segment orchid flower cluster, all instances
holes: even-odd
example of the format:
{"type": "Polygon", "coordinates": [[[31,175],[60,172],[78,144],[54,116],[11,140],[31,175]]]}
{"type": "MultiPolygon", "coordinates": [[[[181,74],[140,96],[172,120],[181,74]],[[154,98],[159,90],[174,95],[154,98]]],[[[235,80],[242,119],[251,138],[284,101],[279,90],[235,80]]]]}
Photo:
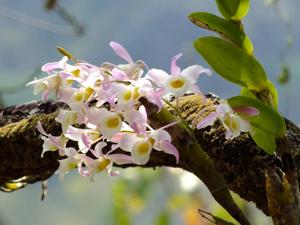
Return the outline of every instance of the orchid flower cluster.
{"type": "MultiPolygon", "coordinates": [[[[42,156],[49,151],[57,151],[63,159],[59,160],[59,173],[61,178],[71,170],[77,168],[81,175],[93,178],[95,174],[105,170],[112,176],[117,175],[118,171],[111,170],[114,164],[118,165],[131,164],[143,165],[148,162],[152,150],[162,151],[175,157],[177,163],[179,159],[179,152],[173,144],[171,136],[165,129],[179,122],[174,122],[158,129],[152,128],[148,122],[146,109],[143,105],[136,109],[135,103],[141,96],[157,106],[159,110],[163,107],[165,97],[170,94],[178,98],[182,96],[188,91],[204,96],[196,84],[199,76],[202,72],[210,75],[211,71],[199,65],[194,65],[182,70],[177,66],[177,61],[183,54],[175,55],[171,61],[170,74],[160,69],[149,69],[144,62],[139,60],[135,62],[123,46],[116,42],[111,42],[110,45],[117,55],[126,61],[126,64],[117,65],[105,62],[100,66],[95,66],[84,61],[74,60],[73,64],[68,63],[69,58],[65,56],[58,62],[46,63],[41,69],[49,75],[44,78],[32,81],[27,85],[34,85],[34,95],[42,91],[44,100],[48,98],[50,92],[54,93],[58,101],[68,104],[68,109],[61,109],[55,120],[61,124],[62,132],[61,136],[54,136],[46,132],[40,122],[36,125],[44,140],[42,156]],[[78,143],[78,150],[68,145],[69,140],[78,143]]],[[[210,119],[222,114],[218,109],[215,114],[199,124],[197,128],[202,128],[213,123],[210,119]]],[[[231,120],[242,125],[239,131],[248,131],[243,122],[236,119],[219,116],[221,120],[231,120]]],[[[237,136],[236,130],[226,137],[232,138],[237,136]]],[[[229,130],[234,130],[237,125],[227,126],[229,130]]]]}

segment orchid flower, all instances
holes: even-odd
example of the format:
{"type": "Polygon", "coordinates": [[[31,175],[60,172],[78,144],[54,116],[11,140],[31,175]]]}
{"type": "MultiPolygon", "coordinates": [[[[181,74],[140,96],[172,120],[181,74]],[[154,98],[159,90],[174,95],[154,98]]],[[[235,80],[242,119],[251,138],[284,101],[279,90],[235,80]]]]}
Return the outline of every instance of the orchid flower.
{"type": "Polygon", "coordinates": [[[78,168],[78,172],[83,176],[90,176],[91,174],[90,168],[84,166],[88,165],[91,159],[91,158],[87,156],[84,154],[80,154],[73,148],[66,148],[65,150],[67,158],[60,160],[59,161],[59,166],[58,171],[60,180],[63,180],[65,174],[69,172],[77,167],[78,168]]]}
{"type": "Polygon", "coordinates": [[[65,136],[71,140],[78,142],[79,151],[83,153],[87,153],[91,146],[95,141],[99,139],[100,135],[98,131],[95,129],[84,129],[76,128],[72,126],[69,126],[65,133],[65,136]]]}
{"type": "Polygon", "coordinates": [[[199,76],[201,73],[205,73],[209,75],[211,74],[211,70],[205,69],[199,65],[194,65],[187,68],[181,71],[181,69],[177,66],[176,62],[183,54],[178,54],[173,57],[171,61],[170,75],[164,71],[159,69],[150,69],[146,75],[148,79],[152,81],[160,88],[166,89],[166,92],[175,95],[175,97],[180,97],[184,95],[188,90],[201,94],[203,97],[202,93],[196,84],[199,76]]]}
{"type": "Polygon", "coordinates": [[[118,113],[114,112],[111,112],[104,108],[102,108],[98,110],[99,122],[98,124],[99,128],[101,134],[104,138],[109,139],[111,138],[120,131],[122,124],[122,120],[118,113]]]}
{"type": "Polygon", "coordinates": [[[142,165],[148,162],[152,148],[175,156],[177,163],[179,159],[179,154],[177,149],[171,144],[171,137],[168,132],[164,130],[164,127],[156,130],[147,125],[147,114],[144,106],[140,106],[139,111],[133,110],[125,114],[125,120],[129,122],[130,127],[134,132],[131,133],[129,132],[120,133],[111,139],[112,142],[116,142],[120,148],[126,151],[130,152],[133,159],[136,164],[142,165]],[[148,126],[150,129],[148,132],[147,129],[148,126]]]}
{"type": "Polygon", "coordinates": [[[91,164],[93,174],[101,172],[104,170],[106,170],[110,176],[114,176],[118,175],[119,171],[112,171],[113,163],[120,165],[129,164],[133,164],[134,162],[130,156],[125,154],[111,154],[110,152],[106,154],[103,153],[103,148],[108,145],[104,142],[101,142],[97,143],[94,149],[95,150],[90,149],[91,153],[97,158],[91,164]]]}
{"type": "Polygon", "coordinates": [[[136,62],[133,61],[133,60],[125,48],[120,44],[116,42],[113,41],[109,43],[111,47],[117,55],[129,63],[127,64],[122,64],[117,66],[117,68],[118,68],[126,73],[128,78],[131,80],[137,80],[142,77],[141,76],[143,73],[143,68],[146,67],[147,67],[145,63],[143,61],[139,60],[136,62]]]}
{"type": "Polygon", "coordinates": [[[129,125],[131,129],[137,133],[138,134],[146,134],[146,132],[147,122],[148,122],[146,110],[144,106],[140,106],[139,109],[140,110],[133,109],[126,111],[123,113],[124,119],[129,125]]]}
{"type": "Polygon", "coordinates": [[[58,116],[54,119],[58,122],[62,124],[61,125],[63,133],[67,133],[66,132],[69,126],[74,124],[78,123],[78,112],[76,111],[61,109],[60,110],[58,116]]]}
{"type": "Polygon", "coordinates": [[[42,66],[41,69],[43,72],[47,72],[49,74],[56,73],[55,71],[58,69],[66,69],[70,70],[69,66],[70,67],[72,67],[71,65],[67,64],[68,58],[67,56],[64,56],[60,61],[56,62],[47,63],[42,66]]]}
{"type": "Polygon", "coordinates": [[[197,124],[197,129],[200,129],[213,125],[216,119],[220,119],[222,123],[226,130],[225,138],[230,140],[235,138],[239,136],[242,132],[247,132],[251,131],[251,127],[250,120],[246,118],[248,117],[243,118],[236,113],[238,112],[242,113],[247,116],[251,116],[258,115],[259,111],[256,109],[252,107],[245,107],[237,109],[237,111],[233,110],[227,103],[222,103],[222,104],[215,106],[215,111],[210,113],[210,114],[197,124]]]}
{"type": "Polygon", "coordinates": [[[111,138],[120,131],[122,124],[122,120],[118,113],[109,111],[107,109],[103,108],[90,108],[87,113],[88,120],[87,122],[87,126],[93,128],[99,128],[99,130],[101,134],[104,138],[109,139],[111,138]]]}
{"type": "Polygon", "coordinates": [[[60,155],[64,155],[64,151],[63,150],[65,149],[68,138],[66,138],[63,134],[59,136],[54,136],[50,134],[47,134],[43,128],[40,121],[37,123],[37,127],[38,131],[44,136],[41,137],[44,142],[42,147],[43,149],[41,155],[41,157],[43,157],[45,152],[50,151],[56,151],[58,150],[60,155]]]}
{"type": "Polygon", "coordinates": [[[65,87],[60,90],[60,101],[68,104],[72,111],[77,111],[81,116],[82,112],[86,106],[85,104],[93,99],[94,97],[95,92],[93,88],[89,87],[84,88],[84,87],[77,88],[69,87],[65,87]]]}
{"type": "Polygon", "coordinates": [[[34,93],[35,95],[39,93],[39,92],[43,92],[43,100],[47,100],[48,97],[50,92],[53,91],[57,95],[61,86],[60,86],[62,81],[59,75],[58,74],[54,74],[47,77],[39,79],[35,79],[35,80],[30,82],[25,85],[27,86],[34,85],[34,93]]]}

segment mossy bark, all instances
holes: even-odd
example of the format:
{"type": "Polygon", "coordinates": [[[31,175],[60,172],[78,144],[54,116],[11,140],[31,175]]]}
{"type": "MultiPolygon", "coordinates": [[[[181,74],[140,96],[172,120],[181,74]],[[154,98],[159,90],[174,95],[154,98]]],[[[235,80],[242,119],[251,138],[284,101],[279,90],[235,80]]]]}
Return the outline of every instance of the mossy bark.
{"type": "MultiPolygon", "coordinates": [[[[64,104],[49,101],[47,102],[36,102],[0,109],[0,186],[5,188],[5,184],[16,182],[31,183],[46,180],[55,172],[58,167],[58,156],[57,152],[49,152],[45,153],[44,158],[40,157],[42,150],[42,141],[36,128],[37,121],[41,121],[46,130],[54,135],[60,133],[60,125],[54,121],[60,107],[64,107],[64,104]]],[[[256,205],[268,215],[269,213],[266,190],[266,175],[268,171],[280,172],[282,169],[282,162],[276,155],[268,155],[258,148],[246,132],[234,140],[226,140],[224,128],[221,126],[220,122],[216,122],[212,127],[208,127],[204,129],[195,131],[195,136],[198,141],[204,150],[214,161],[217,168],[222,174],[227,182],[230,189],[237,193],[243,198],[249,201],[253,201],[256,205]]],[[[211,106],[220,100],[211,96],[204,104],[199,96],[192,95],[180,98],[179,103],[183,118],[193,127],[211,110],[211,106]]],[[[177,165],[174,158],[161,152],[153,151],[150,160],[145,167],[165,166],[182,168],[193,173],[192,168],[182,157],[177,165]]],[[[298,175],[300,175],[300,129],[290,121],[286,120],[287,124],[287,139],[295,161],[298,175]]],[[[161,123],[158,118],[150,117],[152,127],[159,127],[161,123]]],[[[176,129],[171,129],[172,136],[176,137],[176,129]]],[[[172,112],[172,108],[168,109],[172,112]]]]}

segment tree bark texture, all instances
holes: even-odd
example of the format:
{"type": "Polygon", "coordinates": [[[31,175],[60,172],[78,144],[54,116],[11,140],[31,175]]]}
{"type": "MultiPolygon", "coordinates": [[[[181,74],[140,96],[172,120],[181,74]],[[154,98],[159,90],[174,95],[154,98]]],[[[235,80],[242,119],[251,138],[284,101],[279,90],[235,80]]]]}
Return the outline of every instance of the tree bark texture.
{"type": "MultiPolygon", "coordinates": [[[[57,152],[47,152],[41,159],[42,146],[43,142],[40,138],[40,135],[36,128],[37,121],[41,122],[46,131],[54,135],[58,135],[61,131],[60,126],[55,120],[59,107],[66,107],[61,103],[53,101],[48,101],[44,102],[33,102],[26,104],[0,109],[0,185],[2,190],[7,191],[14,190],[9,184],[20,182],[24,184],[47,180],[57,169],[59,156],[57,152]]],[[[266,176],[271,172],[281,174],[282,168],[282,163],[279,157],[275,155],[269,155],[257,147],[248,134],[244,133],[237,138],[230,140],[225,140],[225,131],[219,120],[214,125],[201,130],[195,130],[195,137],[206,152],[214,161],[217,168],[224,177],[227,182],[230,189],[238,194],[247,201],[252,201],[268,216],[269,212],[266,189],[266,176]]],[[[212,95],[208,95],[208,100],[204,103],[198,95],[190,95],[179,98],[179,105],[182,117],[193,127],[206,115],[211,112],[213,104],[219,103],[219,99],[212,95]]],[[[164,166],[181,168],[191,172],[194,165],[189,165],[184,158],[180,158],[178,165],[172,156],[163,153],[158,151],[152,151],[150,161],[143,167],[151,167],[164,166]]],[[[296,166],[298,177],[300,177],[300,129],[287,119],[287,140],[292,152],[296,166]]],[[[161,121],[150,113],[149,119],[152,126],[157,128],[161,126],[161,121]]],[[[169,130],[173,138],[176,137],[176,129],[169,130]]],[[[150,106],[145,105],[148,112],[152,110],[150,106]]],[[[169,107],[166,108],[173,113],[176,113],[169,107]]],[[[183,141],[182,145],[188,144],[183,141]]]]}

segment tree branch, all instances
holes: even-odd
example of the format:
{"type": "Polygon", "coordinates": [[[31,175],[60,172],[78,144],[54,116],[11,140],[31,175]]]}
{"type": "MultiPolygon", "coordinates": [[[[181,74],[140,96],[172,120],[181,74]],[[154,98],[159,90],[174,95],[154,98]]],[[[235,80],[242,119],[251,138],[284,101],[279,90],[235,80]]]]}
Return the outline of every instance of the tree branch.
{"type": "MultiPolygon", "coordinates": [[[[52,101],[45,102],[34,102],[18,106],[12,106],[0,110],[0,185],[4,191],[8,191],[16,189],[29,183],[46,180],[57,170],[59,157],[57,152],[49,152],[45,153],[44,158],[40,157],[42,150],[42,141],[39,137],[39,133],[36,129],[36,123],[40,120],[47,132],[57,136],[60,132],[60,125],[53,120],[57,115],[59,107],[65,107],[64,104],[52,101]]],[[[268,215],[269,214],[266,190],[266,175],[268,170],[280,174],[282,170],[282,164],[280,159],[274,155],[268,155],[258,148],[246,132],[232,141],[225,139],[225,131],[220,122],[216,122],[212,127],[208,127],[204,129],[195,131],[195,137],[206,152],[214,161],[217,168],[223,175],[228,184],[230,189],[237,193],[243,198],[249,201],[253,201],[257,206],[268,215]]],[[[183,118],[193,127],[211,110],[211,106],[219,101],[216,97],[210,96],[204,105],[200,97],[196,95],[181,97],[179,103],[183,118]]],[[[183,156],[177,165],[174,158],[159,151],[152,151],[150,161],[143,167],[151,167],[164,166],[181,168],[196,174],[195,168],[202,165],[197,165],[198,161],[188,162],[183,156]]],[[[298,178],[300,174],[300,129],[290,121],[286,120],[287,124],[288,138],[288,143],[292,151],[296,163],[298,178]]],[[[149,115],[150,122],[152,127],[160,127],[161,121],[153,115],[149,115]]],[[[169,131],[173,138],[178,136],[176,129],[169,128],[169,131]]],[[[173,113],[172,108],[167,109],[173,113]]],[[[184,145],[189,143],[181,143],[184,145]]],[[[127,165],[127,167],[135,165],[127,165]]]]}

